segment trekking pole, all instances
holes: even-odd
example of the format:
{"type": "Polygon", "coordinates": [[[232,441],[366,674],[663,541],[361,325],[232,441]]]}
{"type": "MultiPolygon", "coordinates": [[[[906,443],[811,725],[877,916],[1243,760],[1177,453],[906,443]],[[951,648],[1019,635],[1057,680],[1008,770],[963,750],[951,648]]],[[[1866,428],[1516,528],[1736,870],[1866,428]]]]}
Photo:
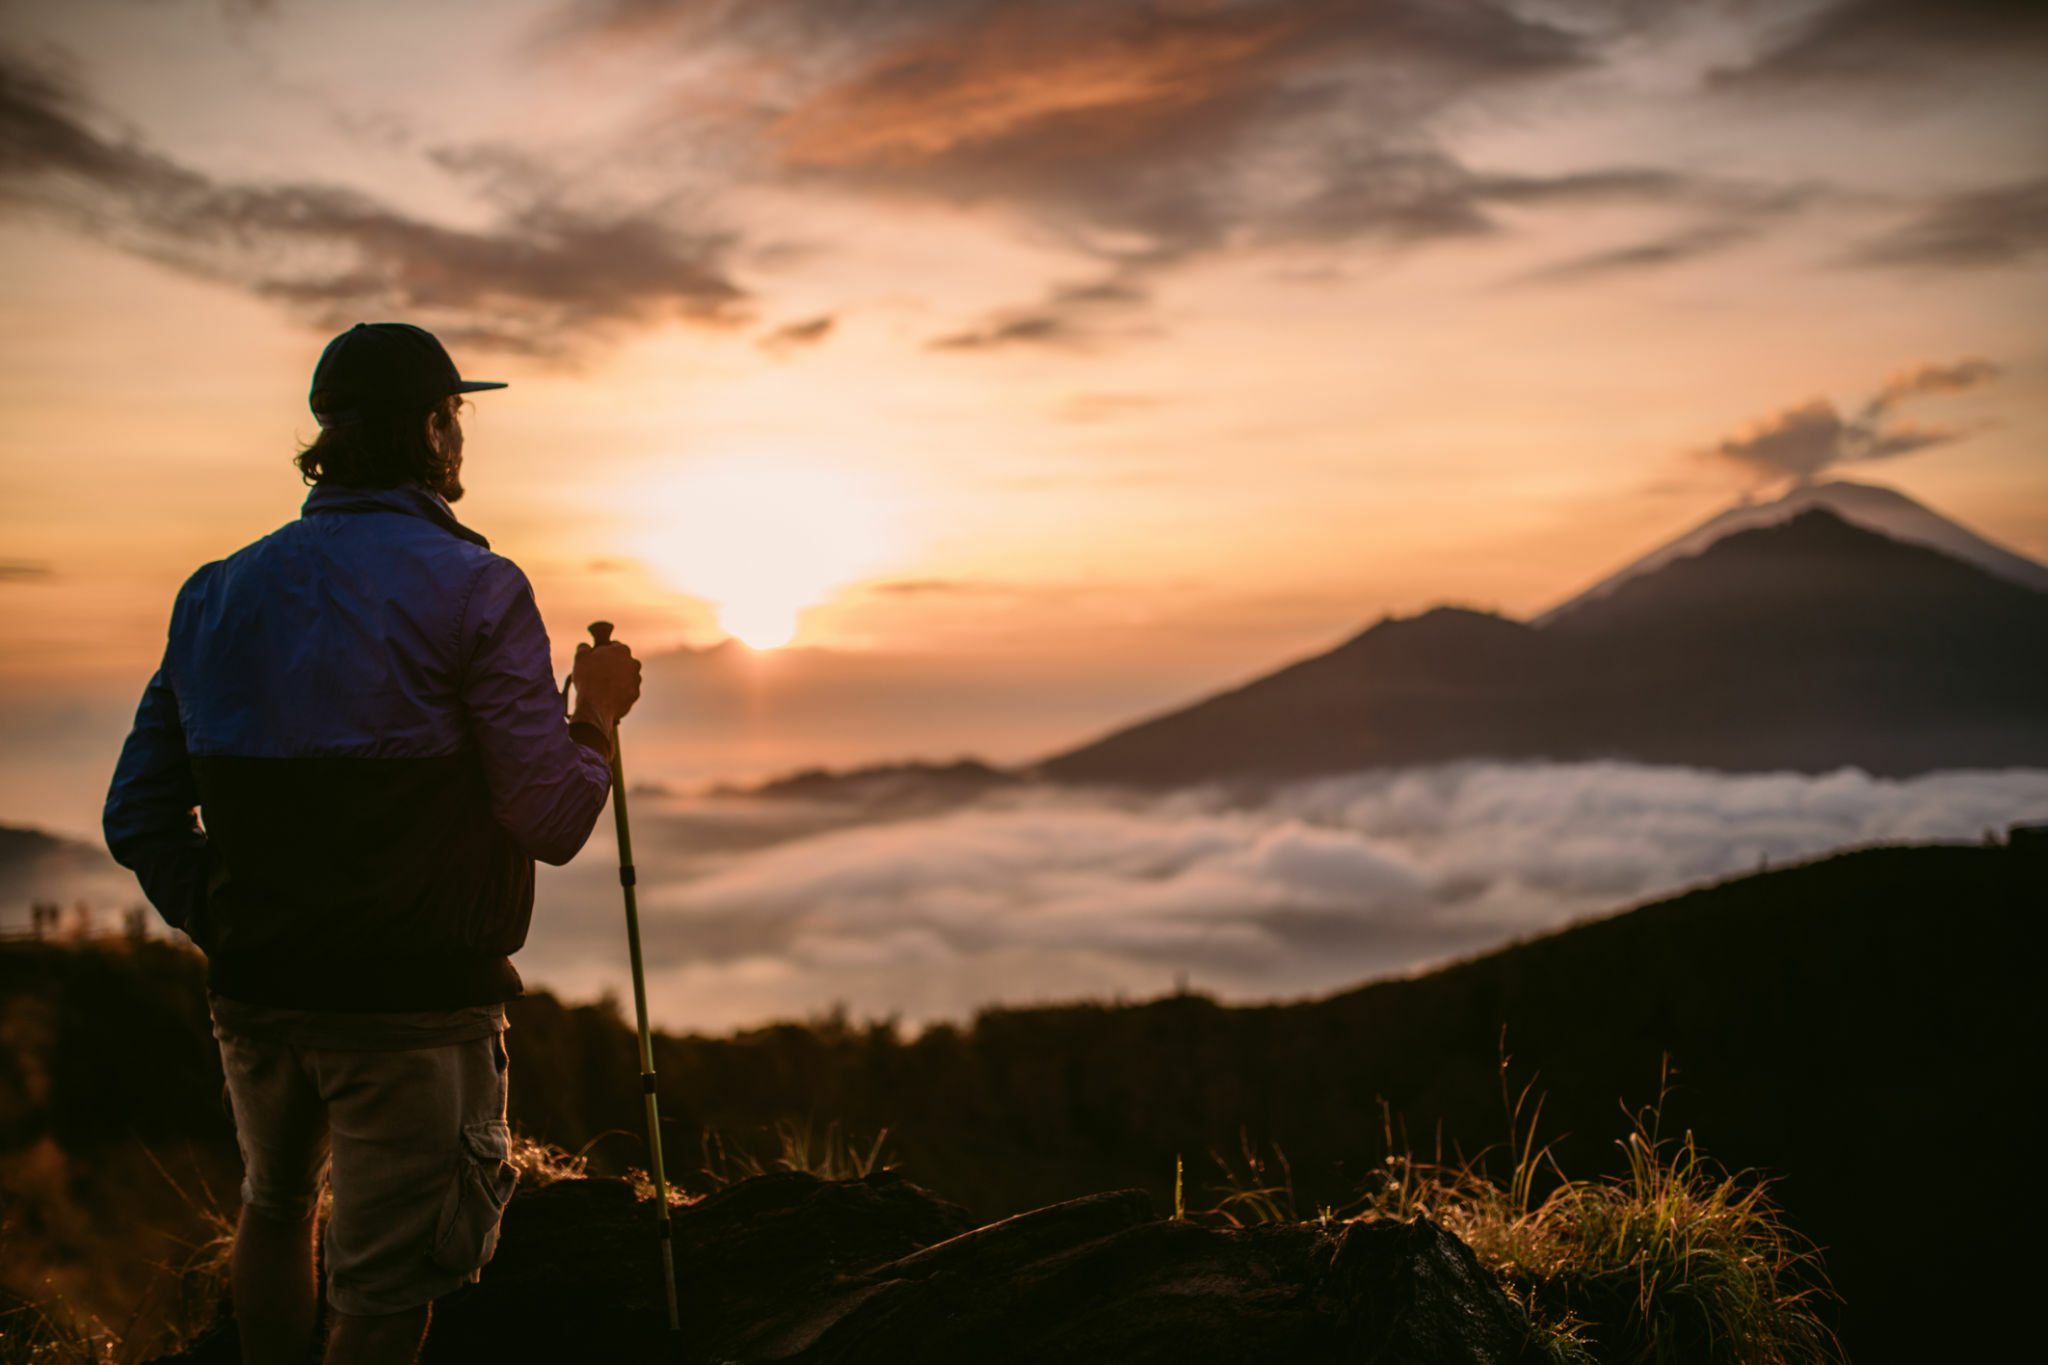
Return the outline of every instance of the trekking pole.
{"type": "MultiPolygon", "coordinates": [[[[638,1045],[653,1178],[658,1206],[658,1219],[669,1327],[673,1335],[681,1332],[675,1277],[671,1213],[664,1170],[656,1080],[648,1015],[626,792],[617,724],[615,720],[612,735],[612,793],[638,1033],[638,1045]]],[[[588,627],[596,647],[610,644],[614,624],[599,620],[588,627]]]]}

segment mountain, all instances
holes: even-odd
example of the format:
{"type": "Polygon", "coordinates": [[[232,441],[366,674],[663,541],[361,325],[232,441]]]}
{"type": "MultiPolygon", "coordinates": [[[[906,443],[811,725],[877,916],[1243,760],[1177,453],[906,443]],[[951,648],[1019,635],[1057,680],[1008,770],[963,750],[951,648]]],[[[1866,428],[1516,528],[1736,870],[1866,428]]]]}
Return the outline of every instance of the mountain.
{"type": "Polygon", "coordinates": [[[1624,759],[1741,771],[1856,767],[1887,776],[1944,768],[2048,765],[2048,596],[1952,555],[1875,532],[1816,506],[1775,524],[1737,531],[1566,605],[1534,625],[1449,607],[1376,625],[1331,652],[1044,761],[1039,771],[1055,780],[1160,786],[1244,775],[1278,777],[1465,758],[1624,759]]]}
{"type": "Polygon", "coordinates": [[[1839,481],[1799,486],[1770,503],[1745,503],[1724,511],[1604,579],[1582,593],[1533,619],[1531,625],[1543,626],[1585,604],[1610,594],[1622,583],[1658,570],[1680,558],[1693,556],[1735,532],[1780,524],[1814,508],[1829,511],[1849,522],[1900,541],[1936,549],[2007,580],[2038,591],[2048,592],[2048,567],[2001,547],[1891,488],[1839,481]]]}
{"type": "Polygon", "coordinates": [[[31,828],[0,825],[0,928],[27,922],[29,907],[33,902],[46,901],[72,906],[82,901],[104,910],[137,902],[141,896],[131,875],[114,863],[104,848],[31,828]]]}

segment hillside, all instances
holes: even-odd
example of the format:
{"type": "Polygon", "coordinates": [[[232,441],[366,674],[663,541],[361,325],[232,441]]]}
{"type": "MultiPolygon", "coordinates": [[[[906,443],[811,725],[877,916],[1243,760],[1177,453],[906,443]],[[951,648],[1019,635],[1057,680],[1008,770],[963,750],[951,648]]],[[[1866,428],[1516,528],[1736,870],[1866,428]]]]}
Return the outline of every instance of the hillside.
{"type": "MultiPolygon", "coordinates": [[[[1542,1128],[1573,1175],[1615,1165],[1622,1106],[1654,1100],[1663,1056],[1677,1069],[1666,1131],[1694,1130],[1714,1158],[1776,1172],[1793,1225],[1828,1247],[1851,1357],[1863,1362],[1992,1358],[2031,1266],[2033,1200],[2015,1158],[2037,1102],[2025,1081],[2037,1037],[2039,913],[2048,905],[2048,862],[2018,846],[1878,848],[1724,883],[1429,974],[1302,1004],[1231,1009],[1191,995],[1136,1005],[1003,1010],[907,1039],[892,1028],[820,1020],[719,1039],[660,1037],[656,1056],[675,1169],[699,1165],[694,1138],[708,1127],[759,1151],[777,1120],[821,1134],[829,1121],[865,1141],[882,1127],[910,1177],[987,1219],[1102,1190],[1139,1186],[1168,1207],[1176,1155],[1186,1158],[1194,1197],[1210,1200],[1208,1151],[1284,1147],[1303,1207],[1342,1202],[1386,1154],[1381,1101],[1414,1150],[1475,1151],[1505,1136],[1496,1063],[1504,1032],[1516,1082],[1535,1076],[1547,1097],[1542,1128]]],[[[44,1019],[41,1033],[10,1030],[11,1052],[0,1072],[0,1138],[14,1162],[47,1139],[82,1173],[139,1135],[158,1148],[219,1153],[226,1138],[195,977],[157,944],[90,949],[14,943],[0,948],[0,976],[11,1017],[44,1019]]],[[[599,1171],[640,1161],[640,1104],[631,1032],[614,1007],[570,1007],[536,994],[513,1008],[513,1119],[528,1131],[574,1150],[589,1142],[599,1171]]],[[[91,1199],[88,1179],[74,1186],[80,1203],[126,1216],[126,1199],[91,1199]]]]}
{"type": "Polygon", "coordinates": [[[1045,761],[1039,771],[1064,782],[1170,785],[1241,776],[1291,776],[1467,758],[1623,759],[1741,771],[1789,769],[1814,772],[1852,765],[1888,777],[1952,768],[2048,764],[2048,598],[1939,551],[1893,540],[1816,508],[1783,523],[1738,532],[1590,599],[1539,627],[1454,608],[1378,624],[1333,651],[1045,761]]]}
{"type": "Polygon", "coordinates": [[[135,903],[140,898],[131,875],[116,865],[103,847],[28,828],[0,825],[0,930],[28,920],[28,905],[41,900],[69,906],[82,898],[104,908],[135,903]]]}

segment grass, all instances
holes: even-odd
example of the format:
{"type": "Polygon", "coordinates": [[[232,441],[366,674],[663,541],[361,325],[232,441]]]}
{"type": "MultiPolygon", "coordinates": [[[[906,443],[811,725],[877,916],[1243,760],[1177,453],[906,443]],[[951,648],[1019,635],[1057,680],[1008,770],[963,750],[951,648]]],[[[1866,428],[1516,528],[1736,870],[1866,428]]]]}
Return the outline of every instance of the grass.
{"type": "MultiPolygon", "coordinates": [[[[1503,1053],[1499,1081],[1510,1136],[1504,1146],[1462,1161],[1420,1160],[1395,1139],[1391,1112],[1382,1107],[1388,1157],[1355,1203],[1340,1210],[1318,1209],[1318,1221],[1430,1218],[1461,1238],[1531,1313],[1538,1355],[1559,1362],[1594,1360],[1604,1365],[1839,1365],[1847,1359],[1820,1311],[1832,1294],[1818,1251],[1787,1226],[1764,1178],[1752,1172],[1727,1172],[1702,1155],[1691,1131],[1672,1139],[1662,1133],[1662,1115],[1672,1082],[1667,1058],[1656,1104],[1629,1113],[1630,1129],[1621,1141],[1622,1173],[1609,1179],[1571,1179],[1537,1137],[1543,1102],[1533,1080],[1514,1091],[1503,1053]]],[[[1299,1221],[1291,1167],[1277,1142],[1267,1159],[1241,1129],[1238,1158],[1211,1153],[1222,1179],[1209,1188],[1216,1201],[1197,1215],[1231,1227],[1299,1221]]]]}
{"type": "MultiPolygon", "coordinates": [[[[1210,1157],[1221,1173],[1220,1183],[1208,1187],[1218,1199],[1204,1212],[1231,1227],[1299,1221],[1292,1171],[1285,1154],[1277,1142],[1272,1144],[1273,1159],[1263,1156],[1241,1126],[1239,1164],[1213,1150],[1210,1157]]],[[[1177,1163],[1176,1177],[1177,1191],[1182,1177],[1177,1163]]]]}
{"type": "MultiPolygon", "coordinates": [[[[682,1207],[701,1199],[705,1193],[772,1172],[803,1172],[825,1180],[860,1179],[894,1164],[884,1159],[889,1130],[883,1127],[868,1144],[861,1146],[834,1119],[819,1130],[812,1123],[783,1119],[769,1129],[775,1147],[767,1156],[728,1141],[716,1128],[706,1127],[702,1134],[703,1162],[694,1179],[670,1177],[668,1195],[671,1206],[682,1207]],[[694,1193],[685,1187],[686,1182],[700,1186],[694,1193]]],[[[575,1153],[514,1130],[508,1157],[526,1188],[540,1188],[560,1180],[585,1178],[589,1173],[590,1149],[609,1136],[639,1137],[622,1129],[602,1132],[575,1153]]],[[[622,1172],[642,1201],[657,1198],[655,1183],[646,1169],[628,1165],[622,1172]]]]}
{"type": "MultiPolygon", "coordinates": [[[[1661,1132],[1668,1068],[1656,1103],[1632,1114],[1620,1175],[1592,1180],[1571,1180],[1536,1136],[1543,1105],[1533,1080],[1513,1093],[1504,1056],[1500,1074],[1509,1141],[1467,1161],[1419,1160],[1405,1149],[1389,1156],[1355,1203],[1316,1211],[1316,1222],[1429,1217],[1460,1237],[1531,1312],[1536,1357],[1567,1365],[1838,1365],[1846,1359],[1818,1311],[1829,1292],[1818,1253],[1785,1225],[1762,1177],[1724,1171],[1700,1154],[1691,1132],[1670,1139],[1661,1132]]],[[[886,1128],[860,1145],[834,1121],[821,1128],[786,1120],[773,1125],[774,1154],[758,1156],[705,1130],[703,1175],[716,1189],[773,1171],[803,1171],[828,1180],[862,1178],[885,1166],[886,1128]]],[[[0,1365],[103,1365],[136,1357],[137,1342],[58,1303],[0,1303],[0,1365]]],[[[1232,1227],[1300,1221],[1291,1166],[1277,1143],[1266,1156],[1242,1129],[1236,1158],[1210,1153],[1219,1173],[1212,1205],[1191,1215],[1232,1227]]],[[[163,1350],[204,1325],[224,1285],[229,1224],[215,1212],[213,1239],[191,1246],[179,1265],[164,1267],[163,1350]]],[[[528,1188],[586,1177],[587,1157],[515,1132],[509,1157],[528,1188]]],[[[629,1171],[644,1199],[654,1197],[651,1180],[629,1171]]],[[[1390,1152],[1395,1127],[1383,1109],[1390,1152]]],[[[676,1204],[699,1197],[671,1190],[676,1204]]]]}
{"type": "Polygon", "coordinates": [[[1560,1348],[1582,1348],[1598,1361],[1642,1365],[1835,1365],[1847,1359],[1819,1310],[1832,1295],[1818,1251],[1785,1224],[1764,1178],[1752,1172],[1727,1172],[1702,1155],[1691,1132],[1669,1139],[1660,1130],[1671,1079],[1667,1065],[1656,1104],[1631,1113],[1631,1129],[1621,1142],[1623,1174],[1582,1181],[1568,1178],[1536,1135],[1542,1099],[1531,1100],[1534,1080],[1510,1096],[1505,1056],[1500,1071],[1510,1131],[1504,1176],[1489,1175],[1487,1156],[1453,1164],[1392,1154],[1364,1194],[1357,1216],[1403,1219],[1427,1215],[1460,1237],[1493,1269],[1560,1348]]]}
{"type": "Polygon", "coordinates": [[[702,1173],[718,1188],[775,1171],[805,1172],[824,1180],[862,1179],[895,1163],[884,1159],[889,1128],[882,1128],[865,1148],[860,1147],[835,1119],[817,1131],[809,1120],[801,1124],[786,1119],[777,1121],[771,1128],[779,1151],[765,1160],[743,1149],[730,1146],[716,1129],[706,1128],[703,1138],[704,1164],[702,1173]]]}
{"type": "Polygon", "coordinates": [[[227,1287],[234,1225],[202,1178],[196,1193],[177,1180],[155,1154],[143,1149],[164,1179],[191,1208],[205,1231],[198,1240],[183,1243],[172,1260],[154,1263],[154,1276],[144,1296],[118,1328],[57,1294],[35,1301],[0,1290],[0,1365],[111,1365],[175,1351],[213,1321],[227,1287]]]}
{"type": "Polygon", "coordinates": [[[104,1365],[115,1360],[120,1335],[95,1319],[78,1314],[62,1301],[37,1303],[0,1294],[0,1365],[104,1365]]]}

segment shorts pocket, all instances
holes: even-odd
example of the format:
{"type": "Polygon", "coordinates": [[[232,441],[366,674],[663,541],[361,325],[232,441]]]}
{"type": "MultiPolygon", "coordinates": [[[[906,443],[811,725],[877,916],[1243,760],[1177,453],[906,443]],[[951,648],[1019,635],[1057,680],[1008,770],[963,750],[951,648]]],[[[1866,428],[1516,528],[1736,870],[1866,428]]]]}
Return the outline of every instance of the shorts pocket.
{"type": "Polygon", "coordinates": [[[454,1180],[444,1200],[437,1222],[432,1261],[443,1270],[472,1275],[491,1259],[498,1241],[501,1217],[517,1185],[517,1173],[509,1162],[509,1128],[505,1120],[497,1119],[466,1125],[462,1131],[462,1150],[454,1180]]]}

